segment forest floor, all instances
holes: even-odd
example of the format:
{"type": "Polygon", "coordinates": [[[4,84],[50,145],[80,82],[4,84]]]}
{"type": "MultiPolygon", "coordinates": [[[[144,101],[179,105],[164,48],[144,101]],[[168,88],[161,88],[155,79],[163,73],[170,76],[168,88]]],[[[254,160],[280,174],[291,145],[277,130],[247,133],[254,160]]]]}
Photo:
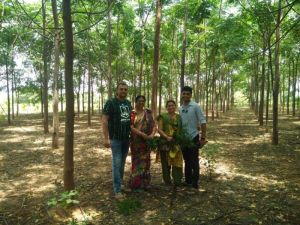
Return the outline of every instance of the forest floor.
{"type": "MultiPolygon", "coordinates": [[[[63,191],[63,134],[61,134],[61,147],[55,150],[51,149],[51,133],[44,136],[41,115],[26,115],[18,117],[11,126],[4,125],[5,121],[0,121],[0,225],[67,224],[95,224],[114,225],[127,224],[132,225],[149,224],[158,225],[243,224],[266,224],[275,225],[289,224],[300,225],[300,120],[289,116],[280,116],[279,123],[279,134],[280,144],[276,146],[271,145],[271,134],[272,130],[265,127],[259,127],[256,118],[250,110],[241,108],[227,112],[214,121],[208,121],[208,143],[201,151],[201,168],[200,189],[194,193],[190,188],[182,187],[176,189],[162,185],[160,164],[155,162],[155,153],[152,154],[152,164],[151,171],[153,188],[148,192],[135,193],[125,190],[126,198],[125,202],[118,202],[113,197],[111,175],[111,151],[103,147],[101,140],[100,116],[93,116],[92,127],[88,128],[86,114],[75,118],[75,147],[74,152],[76,189],[79,193],[74,197],[80,203],[69,207],[64,207],[59,203],[52,207],[47,204],[51,198],[60,198],[63,191]]],[[[130,155],[127,159],[125,179],[128,180],[131,162],[130,155]]],[[[66,203],[68,199],[68,195],[61,203],[66,203]]],[[[60,130],[65,131],[62,123],[60,130]]]]}

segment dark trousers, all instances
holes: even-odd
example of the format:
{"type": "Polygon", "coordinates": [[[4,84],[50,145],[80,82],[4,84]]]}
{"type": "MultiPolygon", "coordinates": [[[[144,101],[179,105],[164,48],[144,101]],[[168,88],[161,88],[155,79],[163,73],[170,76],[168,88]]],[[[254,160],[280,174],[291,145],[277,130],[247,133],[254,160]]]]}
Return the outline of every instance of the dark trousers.
{"type": "MultiPolygon", "coordinates": [[[[187,184],[191,184],[193,187],[198,188],[198,182],[200,174],[199,155],[199,147],[196,147],[196,146],[192,148],[184,148],[182,149],[185,166],[184,170],[185,174],[185,181],[187,184]]],[[[199,135],[197,135],[193,140],[193,141],[195,144],[196,145],[199,141],[199,135]]]]}

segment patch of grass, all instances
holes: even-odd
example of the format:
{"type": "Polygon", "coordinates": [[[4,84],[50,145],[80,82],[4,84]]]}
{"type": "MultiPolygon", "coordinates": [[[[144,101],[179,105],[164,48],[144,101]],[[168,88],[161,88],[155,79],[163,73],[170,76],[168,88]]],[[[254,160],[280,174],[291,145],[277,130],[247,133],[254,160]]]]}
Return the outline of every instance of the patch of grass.
{"type": "Polygon", "coordinates": [[[209,175],[210,176],[211,176],[215,168],[216,158],[217,154],[219,151],[220,146],[217,144],[206,144],[201,150],[201,155],[208,161],[205,164],[205,165],[207,168],[209,175]]]}
{"type": "Polygon", "coordinates": [[[141,202],[135,199],[128,198],[118,203],[118,211],[119,213],[124,215],[127,216],[133,213],[140,208],[141,208],[141,202]]]}

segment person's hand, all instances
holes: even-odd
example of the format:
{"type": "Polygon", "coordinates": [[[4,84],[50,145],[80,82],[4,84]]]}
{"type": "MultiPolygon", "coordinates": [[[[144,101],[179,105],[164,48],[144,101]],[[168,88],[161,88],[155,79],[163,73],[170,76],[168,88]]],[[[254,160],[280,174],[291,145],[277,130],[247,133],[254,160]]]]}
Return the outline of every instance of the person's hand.
{"type": "Polygon", "coordinates": [[[202,147],[208,142],[206,138],[201,138],[200,141],[200,146],[202,147]]]}
{"type": "Polygon", "coordinates": [[[167,139],[167,141],[170,141],[168,142],[172,141],[173,137],[169,136],[165,139],[167,139]]]}
{"type": "Polygon", "coordinates": [[[150,136],[149,134],[147,139],[153,139],[154,138],[154,134],[150,134],[150,136]]]}
{"type": "Polygon", "coordinates": [[[110,148],[111,144],[110,146],[110,140],[109,139],[105,139],[104,142],[104,147],[109,148],[110,148]]]}

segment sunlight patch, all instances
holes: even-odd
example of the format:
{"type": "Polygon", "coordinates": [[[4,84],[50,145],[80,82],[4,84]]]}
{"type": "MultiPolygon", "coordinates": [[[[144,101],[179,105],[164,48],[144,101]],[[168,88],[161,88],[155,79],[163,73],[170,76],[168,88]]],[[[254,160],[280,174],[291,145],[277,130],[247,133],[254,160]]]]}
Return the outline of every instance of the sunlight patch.
{"type": "Polygon", "coordinates": [[[10,131],[24,133],[28,132],[32,132],[37,131],[36,127],[25,127],[19,126],[21,127],[9,127],[4,129],[4,131],[10,131]]]}
{"type": "Polygon", "coordinates": [[[77,208],[72,211],[72,218],[76,220],[77,221],[81,222],[85,222],[92,221],[94,217],[97,217],[99,219],[100,216],[100,219],[103,214],[103,212],[101,211],[97,211],[96,209],[90,208],[86,209],[86,212],[81,209],[83,208],[77,208]]]}
{"type": "Polygon", "coordinates": [[[278,181],[275,176],[274,179],[266,177],[267,176],[262,175],[256,176],[248,174],[236,172],[233,171],[237,169],[238,168],[231,168],[227,165],[223,163],[218,163],[216,166],[216,173],[218,173],[226,176],[227,177],[222,176],[219,178],[217,179],[221,179],[223,180],[227,178],[225,177],[232,179],[236,177],[240,177],[244,178],[248,180],[259,182],[259,183],[267,186],[277,184],[285,185],[283,181],[278,181]]]}

